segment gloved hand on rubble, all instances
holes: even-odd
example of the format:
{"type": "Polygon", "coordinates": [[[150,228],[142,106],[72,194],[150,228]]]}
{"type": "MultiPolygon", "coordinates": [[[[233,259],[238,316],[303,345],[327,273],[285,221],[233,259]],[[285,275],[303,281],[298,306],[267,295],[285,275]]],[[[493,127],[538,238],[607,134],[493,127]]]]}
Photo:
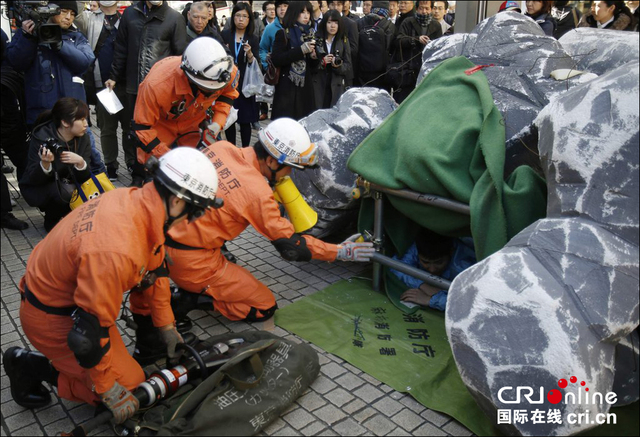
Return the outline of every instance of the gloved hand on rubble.
{"type": "Polygon", "coordinates": [[[338,253],[336,259],[343,261],[366,262],[370,261],[371,258],[375,252],[372,242],[356,242],[362,235],[358,233],[348,238],[338,246],[338,253]]]}

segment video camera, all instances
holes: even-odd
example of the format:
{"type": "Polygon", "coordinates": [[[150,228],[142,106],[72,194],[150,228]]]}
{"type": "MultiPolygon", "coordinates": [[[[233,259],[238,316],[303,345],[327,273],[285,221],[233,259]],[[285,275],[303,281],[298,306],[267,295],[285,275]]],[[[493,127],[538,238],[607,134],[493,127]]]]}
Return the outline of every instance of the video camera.
{"type": "Polygon", "coordinates": [[[60,7],[55,4],[50,5],[48,1],[33,1],[26,0],[22,1],[16,1],[8,2],[8,15],[9,19],[15,19],[16,27],[21,27],[23,22],[27,20],[32,20],[35,25],[33,33],[34,37],[38,38],[39,44],[59,44],[62,40],[62,31],[60,26],[56,24],[51,24],[47,22],[51,17],[60,14],[60,7]]]}

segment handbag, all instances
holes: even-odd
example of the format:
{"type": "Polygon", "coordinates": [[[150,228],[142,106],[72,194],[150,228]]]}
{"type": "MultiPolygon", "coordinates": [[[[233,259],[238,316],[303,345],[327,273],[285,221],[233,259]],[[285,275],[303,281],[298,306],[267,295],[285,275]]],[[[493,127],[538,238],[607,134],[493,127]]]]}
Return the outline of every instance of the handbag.
{"type": "Polygon", "coordinates": [[[115,189],[115,187],[104,172],[97,175],[91,174],[90,178],[80,185],[76,182],[72,196],[70,200],[70,207],[72,210],[92,199],[97,197],[105,192],[110,191],[115,189]]]}
{"type": "MultiPolygon", "coordinates": [[[[274,86],[278,84],[280,76],[281,69],[273,64],[271,57],[271,53],[268,53],[266,59],[267,66],[267,70],[264,76],[264,80],[265,84],[274,86]]],[[[285,45],[289,43],[287,37],[289,30],[285,29],[285,45]]]]}
{"type": "Polygon", "coordinates": [[[264,80],[265,84],[272,85],[274,86],[278,84],[280,75],[280,67],[276,67],[273,63],[271,57],[271,53],[269,53],[266,58],[267,70],[264,76],[264,80]]]}
{"type": "Polygon", "coordinates": [[[67,204],[71,203],[75,196],[77,197],[75,192],[77,188],[75,182],[69,179],[61,177],[58,172],[54,170],[55,176],[55,181],[56,185],[60,198],[61,202],[67,204]]]}

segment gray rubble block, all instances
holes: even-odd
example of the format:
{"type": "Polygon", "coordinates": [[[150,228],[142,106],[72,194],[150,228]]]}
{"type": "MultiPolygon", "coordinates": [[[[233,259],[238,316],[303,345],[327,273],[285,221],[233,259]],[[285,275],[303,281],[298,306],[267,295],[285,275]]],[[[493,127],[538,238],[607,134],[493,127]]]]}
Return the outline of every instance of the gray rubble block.
{"type": "Polygon", "coordinates": [[[569,413],[607,413],[610,407],[608,403],[551,403],[547,395],[553,388],[561,393],[589,394],[615,392],[618,406],[638,401],[638,351],[632,347],[638,342],[637,329],[639,322],[639,210],[638,206],[639,166],[638,148],[640,124],[638,109],[640,69],[636,62],[620,67],[586,84],[573,88],[544,108],[535,122],[540,135],[539,148],[549,191],[547,217],[533,224],[514,237],[503,249],[464,272],[453,281],[449,294],[446,316],[447,333],[462,379],[482,409],[496,422],[498,409],[525,410],[530,418],[533,410],[560,409],[563,423],[534,424],[530,422],[498,425],[505,433],[525,435],[565,435],[578,433],[598,425],[594,423],[569,424],[566,420],[569,413]],[[542,386],[543,404],[533,404],[515,397],[517,386],[532,387],[536,401],[542,386]],[[558,380],[577,376],[578,382],[565,388],[559,387],[558,380]],[[503,387],[513,387],[501,400],[497,395],[503,387]]]}
{"type": "Polygon", "coordinates": [[[312,170],[294,171],[291,176],[295,184],[311,207],[318,213],[319,219],[318,224],[307,233],[318,237],[324,237],[337,230],[342,230],[345,223],[357,216],[360,202],[352,199],[352,191],[355,185],[355,175],[347,169],[346,162],[353,151],[397,106],[391,96],[385,91],[374,88],[353,88],[344,93],[333,108],[316,111],[300,121],[310,134],[311,141],[319,147],[320,161],[319,168],[312,170]]]}
{"type": "Polygon", "coordinates": [[[578,28],[568,32],[560,38],[559,42],[567,53],[575,60],[575,69],[602,75],[610,71],[630,62],[638,63],[640,56],[640,38],[638,32],[626,32],[606,29],[584,28],[578,28]]]}

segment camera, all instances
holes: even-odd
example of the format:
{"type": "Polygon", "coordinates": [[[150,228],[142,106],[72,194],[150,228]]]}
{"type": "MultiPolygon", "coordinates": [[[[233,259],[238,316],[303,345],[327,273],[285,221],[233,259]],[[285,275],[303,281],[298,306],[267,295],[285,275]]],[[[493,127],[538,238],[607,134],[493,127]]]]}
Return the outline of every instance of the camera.
{"type": "Polygon", "coordinates": [[[50,151],[57,158],[59,158],[62,152],[66,150],[62,144],[61,146],[55,138],[48,138],[43,145],[43,147],[44,147],[50,151]]]}
{"type": "Polygon", "coordinates": [[[316,36],[315,31],[311,28],[310,33],[302,35],[303,42],[312,42],[315,44],[315,48],[316,56],[320,59],[327,55],[327,53],[324,47],[324,40],[321,38],[316,36]]]}
{"type": "Polygon", "coordinates": [[[337,67],[341,66],[343,62],[342,57],[341,59],[339,50],[336,50],[336,52],[334,56],[334,65],[337,67]]]}
{"type": "Polygon", "coordinates": [[[60,26],[56,24],[49,24],[48,21],[51,17],[60,14],[60,7],[55,4],[50,5],[48,1],[26,1],[17,1],[9,2],[9,6],[8,15],[9,19],[15,19],[17,27],[21,27],[23,22],[27,20],[32,20],[35,25],[33,32],[34,37],[38,39],[39,44],[58,44],[62,42],[62,31],[60,26]]]}

